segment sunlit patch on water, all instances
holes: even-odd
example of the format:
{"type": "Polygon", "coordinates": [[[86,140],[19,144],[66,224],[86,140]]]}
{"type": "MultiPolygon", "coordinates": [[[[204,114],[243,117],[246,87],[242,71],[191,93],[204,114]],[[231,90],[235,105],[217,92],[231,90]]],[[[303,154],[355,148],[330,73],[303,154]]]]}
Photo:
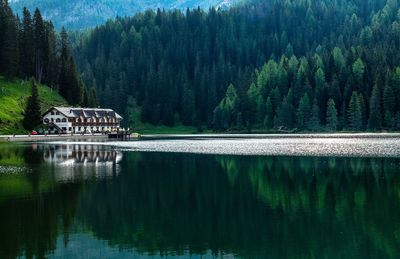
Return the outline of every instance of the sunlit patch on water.
{"type": "Polygon", "coordinates": [[[264,138],[260,139],[252,138],[245,139],[241,138],[231,139],[194,139],[162,140],[131,141],[119,142],[82,142],[73,144],[98,145],[106,145],[111,146],[129,151],[148,152],[165,152],[188,153],[211,154],[248,155],[296,156],[322,156],[357,157],[400,157],[400,138],[387,138],[383,137],[371,138],[340,138],[336,137],[328,138],[308,138],[303,137],[299,138],[264,138]]]}
{"type": "Polygon", "coordinates": [[[32,170],[25,167],[15,166],[0,166],[0,176],[3,175],[14,175],[30,173],[31,171],[32,170]]]}

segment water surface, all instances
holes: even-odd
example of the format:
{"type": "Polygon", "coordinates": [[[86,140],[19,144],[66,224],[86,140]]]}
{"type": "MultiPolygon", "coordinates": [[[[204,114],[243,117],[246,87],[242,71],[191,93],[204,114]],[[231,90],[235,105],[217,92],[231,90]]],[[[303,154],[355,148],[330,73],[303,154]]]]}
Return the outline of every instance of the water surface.
{"type": "Polygon", "coordinates": [[[280,147],[276,147],[275,140],[228,140],[182,140],[100,143],[57,143],[0,145],[0,258],[157,258],[161,257],[202,258],[399,258],[400,252],[400,159],[397,140],[353,140],[346,143],[330,139],[323,143],[316,141],[285,140],[280,147]],[[240,156],[232,154],[239,146],[247,149],[240,156]],[[370,151],[365,156],[357,155],[360,149],[370,151]],[[336,151],[328,153],[329,145],[336,151]],[[289,149],[283,143],[293,143],[289,149]],[[310,150],[303,154],[298,150],[310,150]]]}

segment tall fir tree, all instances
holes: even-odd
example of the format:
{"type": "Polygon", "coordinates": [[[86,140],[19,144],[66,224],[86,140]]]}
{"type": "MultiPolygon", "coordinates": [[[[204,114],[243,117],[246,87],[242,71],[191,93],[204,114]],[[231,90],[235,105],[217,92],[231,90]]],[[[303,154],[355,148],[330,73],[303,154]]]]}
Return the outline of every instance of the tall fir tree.
{"type": "Polygon", "coordinates": [[[327,106],[326,123],[326,127],[328,131],[336,131],[338,127],[338,122],[337,111],[334,100],[329,98],[327,106]]]}
{"type": "Polygon", "coordinates": [[[273,108],[272,103],[270,97],[268,97],[266,103],[266,114],[264,120],[264,125],[267,129],[271,129],[273,127],[274,117],[273,108]]]}
{"type": "Polygon", "coordinates": [[[36,8],[33,19],[34,44],[34,51],[35,77],[38,82],[41,83],[44,75],[47,62],[47,55],[48,45],[46,35],[46,31],[45,24],[41,15],[40,10],[36,8]]]}
{"type": "Polygon", "coordinates": [[[30,131],[34,129],[42,123],[41,109],[40,104],[38,90],[37,86],[34,80],[35,79],[31,79],[31,95],[28,99],[26,107],[24,111],[23,125],[25,129],[30,131]]]}
{"type": "Polygon", "coordinates": [[[1,39],[2,45],[0,51],[0,71],[3,71],[6,77],[10,79],[19,75],[19,68],[20,64],[19,55],[19,38],[18,20],[13,14],[9,6],[6,1],[3,5],[4,10],[2,15],[3,17],[2,26],[4,30],[2,34],[3,39],[1,39]]]}
{"type": "Polygon", "coordinates": [[[22,25],[20,29],[20,53],[21,59],[24,64],[22,67],[22,74],[25,78],[35,76],[34,70],[34,36],[32,20],[29,10],[25,7],[23,10],[23,14],[22,25]]]}
{"type": "Polygon", "coordinates": [[[350,102],[348,108],[348,116],[350,129],[353,131],[360,131],[362,128],[362,109],[359,94],[355,91],[354,91],[351,96],[350,102]]]}
{"type": "Polygon", "coordinates": [[[297,115],[296,119],[297,125],[300,130],[304,130],[308,129],[308,122],[310,118],[311,112],[311,106],[309,97],[307,93],[300,99],[299,105],[297,111],[297,115]]]}
{"type": "Polygon", "coordinates": [[[318,104],[318,102],[316,98],[314,98],[311,110],[310,117],[307,123],[307,128],[310,130],[316,131],[320,130],[320,110],[318,104]]]}
{"type": "Polygon", "coordinates": [[[372,93],[370,101],[370,111],[368,124],[368,128],[373,131],[380,130],[382,125],[381,101],[381,96],[379,86],[375,83],[372,93]]]}
{"type": "Polygon", "coordinates": [[[383,93],[384,122],[384,126],[387,128],[391,128],[394,126],[395,122],[395,113],[396,101],[395,94],[393,90],[391,85],[387,82],[386,81],[383,93]]]}

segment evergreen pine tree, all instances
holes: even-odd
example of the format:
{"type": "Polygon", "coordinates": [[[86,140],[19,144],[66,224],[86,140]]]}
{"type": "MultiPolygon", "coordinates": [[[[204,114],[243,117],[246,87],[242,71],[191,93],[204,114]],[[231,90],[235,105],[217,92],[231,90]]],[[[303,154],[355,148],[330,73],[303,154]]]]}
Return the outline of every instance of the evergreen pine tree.
{"type": "Polygon", "coordinates": [[[87,89],[84,89],[83,92],[82,100],[80,105],[83,107],[90,107],[89,100],[89,95],[87,89]]]}
{"type": "Polygon", "coordinates": [[[307,128],[314,131],[317,130],[319,130],[320,126],[319,112],[320,112],[318,105],[318,102],[316,98],[314,98],[313,103],[311,110],[311,115],[307,123],[307,128]]]}
{"type": "Polygon", "coordinates": [[[183,87],[182,106],[182,110],[183,108],[182,115],[182,121],[184,125],[192,125],[194,116],[195,108],[195,104],[194,95],[192,89],[189,89],[189,85],[185,82],[183,87]]]}
{"type": "Polygon", "coordinates": [[[316,104],[319,109],[318,120],[320,122],[324,122],[325,118],[324,117],[326,113],[326,107],[325,107],[327,100],[327,85],[325,79],[325,74],[322,68],[319,68],[315,74],[315,98],[316,104]]]}
{"type": "Polygon", "coordinates": [[[299,105],[297,111],[297,125],[300,130],[304,130],[307,129],[308,121],[310,118],[311,113],[311,109],[310,100],[307,93],[300,99],[299,105]]]}
{"type": "Polygon", "coordinates": [[[60,64],[60,70],[58,82],[60,95],[64,97],[64,98],[68,98],[69,93],[69,89],[68,89],[70,84],[68,75],[69,71],[69,57],[68,40],[68,36],[66,31],[63,27],[60,34],[61,41],[61,45],[60,64]]]}
{"type": "Polygon", "coordinates": [[[85,90],[89,92],[88,93],[88,107],[96,108],[98,107],[98,103],[97,98],[96,90],[93,86],[89,91],[87,89],[85,90]]]}
{"type": "Polygon", "coordinates": [[[360,131],[362,128],[362,110],[360,100],[358,93],[354,91],[351,97],[348,110],[349,125],[351,130],[356,131],[360,131]]]}
{"type": "Polygon", "coordinates": [[[264,119],[264,125],[267,129],[271,129],[273,127],[274,117],[273,108],[272,104],[271,99],[272,98],[268,97],[266,103],[266,115],[264,119]]]}
{"type": "Polygon", "coordinates": [[[394,126],[395,112],[395,104],[396,106],[395,99],[395,95],[393,90],[390,84],[386,82],[384,89],[383,96],[384,119],[384,123],[385,127],[390,128],[394,126]]]}
{"type": "Polygon", "coordinates": [[[48,44],[46,36],[46,30],[44,22],[39,9],[36,8],[33,19],[34,44],[34,53],[35,77],[39,84],[41,83],[45,70],[47,58],[47,54],[48,44]]]}
{"type": "Polygon", "coordinates": [[[338,121],[337,112],[334,100],[333,99],[329,99],[328,101],[327,108],[326,121],[327,119],[326,126],[327,130],[332,131],[336,131],[338,126],[338,121]]]}
{"type": "Polygon", "coordinates": [[[31,83],[31,95],[28,99],[28,101],[24,112],[23,125],[25,129],[30,131],[34,129],[42,123],[41,110],[37,86],[34,80],[32,78],[31,83]]]}
{"type": "Polygon", "coordinates": [[[20,34],[20,47],[21,51],[20,52],[22,62],[23,60],[22,73],[23,76],[28,77],[34,76],[34,61],[33,57],[34,49],[34,37],[33,32],[31,15],[28,9],[24,6],[23,13],[23,17],[21,30],[20,34]]]}
{"type": "Polygon", "coordinates": [[[0,58],[0,71],[4,72],[7,78],[10,79],[19,75],[19,44],[18,36],[19,38],[18,24],[17,20],[14,16],[6,1],[5,8],[3,11],[4,19],[4,29],[1,49],[0,58]]]}
{"type": "Polygon", "coordinates": [[[368,128],[371,130],[377,130],[381,129],[382,124],[381,103],[381,98],[379,86],[375,83],[372,93],[370,101],[370,112],[369,117],[368,128]]]}

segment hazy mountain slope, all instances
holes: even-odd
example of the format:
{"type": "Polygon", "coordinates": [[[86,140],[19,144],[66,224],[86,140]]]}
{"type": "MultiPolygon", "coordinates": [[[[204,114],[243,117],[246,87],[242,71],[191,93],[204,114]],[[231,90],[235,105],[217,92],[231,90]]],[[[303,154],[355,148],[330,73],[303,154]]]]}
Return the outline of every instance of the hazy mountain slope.
{"type": "Polygon", "coordinates": [[[11,0],[10,3],[15,12],[21,13],[22,8],[26,5],[31,11],[38,7],[42,12],[43,16],[47,19],[52,20],[57,28],[64,26],[70,29],[78,29],[91,27],[103,23],[108,19],[118,16],[130,16],[137,12],[149,9],[154,9],[158,8],[171,9],[178,8],[176,9],[194,8],[198,6],[205,8],[212,6],[225,7],[230,6],[239,0],[68,0],[11,0]]]}

